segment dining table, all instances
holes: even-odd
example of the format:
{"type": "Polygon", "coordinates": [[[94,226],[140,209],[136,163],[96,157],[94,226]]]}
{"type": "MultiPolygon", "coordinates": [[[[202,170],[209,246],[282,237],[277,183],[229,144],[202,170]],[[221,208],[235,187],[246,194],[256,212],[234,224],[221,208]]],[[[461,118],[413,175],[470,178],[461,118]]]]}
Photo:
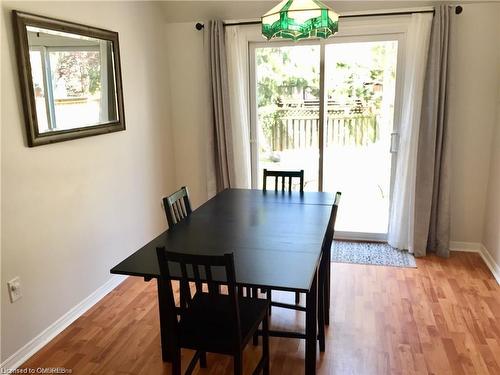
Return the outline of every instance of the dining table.
{"type": "MultiPolygon", "coordinates": [[[[146,281],[159,278],[160,272],[155,248],[164,247],[169,251],[189,254],[218,255],[234,253],[237,286],[267,290],[298,292],[305,294],[305,332],[269,330],[271,336],[299,338],[305,339],[305,374],[311,375],[316,373],[318,309],[318,275],[322,252],[322,242],[335,198],[334,194],[323,192],[287,192],[265,191],[253,189],[226,189],[213,197],[196,209],[187,217],[172,228],[165,231],[111,269],[111,274],[116,274],[142,277],[146,281]]],[[[168,333],[160,323],[160,333],[163,361],[169,361],[166,340],[168,333]]],[[[160,322],[165,312],[159,303],[160,322]]],[[[173,269],[172,278],[180,277],[180,273],[173,269]]],[[[161,283],[157,283],[159,295],[166,292],[161,289],[161,283]]]]}

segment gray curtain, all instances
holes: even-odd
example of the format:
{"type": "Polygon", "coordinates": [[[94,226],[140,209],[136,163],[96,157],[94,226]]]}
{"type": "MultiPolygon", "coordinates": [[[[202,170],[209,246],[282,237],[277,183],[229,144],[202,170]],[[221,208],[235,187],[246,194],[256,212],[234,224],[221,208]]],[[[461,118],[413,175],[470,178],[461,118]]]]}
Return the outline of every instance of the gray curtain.
{"type": "Polygon", "coordinates": [[[215,170],[216,183],[217,191],[221,191],[233,185],[234,181],[233,149],[232,142],[231,122],[229,102],[228,75],[226,57],[224,27],[223,22],[219,20],[213,20],[209,22],[208,29],[209,65],[212,99],[212,116],[214,140],[215,170]]]}
{"type": "Polygon", "coordinates": [[[435,252],[438,256],[449,257],[450,220],[450,131],[447,112],[448,60],[451,8],[445,4],[436,8],[432,28],[424,90],[419,137],[417,164],[415,205],[414,252],[415,256],[425,256],[428,251],[435,252]]]}

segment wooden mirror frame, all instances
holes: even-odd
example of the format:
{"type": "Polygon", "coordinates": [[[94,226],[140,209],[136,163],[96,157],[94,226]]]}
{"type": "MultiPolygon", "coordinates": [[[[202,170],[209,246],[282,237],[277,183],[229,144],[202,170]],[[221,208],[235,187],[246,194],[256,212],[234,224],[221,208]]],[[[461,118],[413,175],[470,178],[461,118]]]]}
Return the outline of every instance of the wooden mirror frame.
{"type": "Polygon", "coordinates": [[[31,147],[85,137],[125,130],[125,122],[120,58],[118,33],[103,29],[36,15],[13,10],[13,16],[14,34],[19,71],[21,90],[23,101],[27,140],[28,146],[31,147]],[[37,27],[111,41],[113,45],[113,49],[118,120],[96,125],[43,133],[39,132],[33,83],[29,53],[27,26],[37,27]]]}

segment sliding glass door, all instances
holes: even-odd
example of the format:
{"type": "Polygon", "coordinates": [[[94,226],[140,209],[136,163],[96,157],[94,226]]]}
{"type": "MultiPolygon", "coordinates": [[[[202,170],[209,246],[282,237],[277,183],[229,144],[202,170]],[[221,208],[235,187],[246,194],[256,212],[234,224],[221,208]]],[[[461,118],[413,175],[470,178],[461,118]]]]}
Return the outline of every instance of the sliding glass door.
{"type": "MultiPolygon", "coordinates": [[[[319,117],[320,45],[299,45],[255,49],[256,68],[255,73],[256,85],[257,147],[257,169],[261,171],[266,168],[272,170],[305,170],[304,182],[306,191],[318,191],[319,187],[318,177],[320,168],[319,161],[319,117]]],[[[257,173],[257,186],[262,186],[262,173],[257,173]]]]}
{"type": "Polygon", "coordinates": [[[288,170],[305,169],[305,191],[341,191],[343,195],[337,223],[337,230],[341,237],[356,239],[371,239],[382,240],[386,238],[390,205],[392,173],[395,155],[391,153],[391,141],[397,131],[394,119],[399,115],[397,98],[398,54],[399,40],[392,35],[381,36],[337,38],[324,42],[286,44],[278,43],[255,43],[250,46],[252,129],[252,184],[254,188],[262,187],[262,172],[263,168],[288,170]]]}
{"type": "Polygon", "coordinates": [[[390,150],[391,135],[393,128],[396,83],[397,41],[377,41],[372,42],[338,43],[327,45],[325,49],[325,63],[326,91],[328,100],[325,127],[324,168],[323,191],[341,191],[343,208],[336,225],[337,231],[360,233],[383,234],[387,233],[391,180],[392,160],[390,150]]]}

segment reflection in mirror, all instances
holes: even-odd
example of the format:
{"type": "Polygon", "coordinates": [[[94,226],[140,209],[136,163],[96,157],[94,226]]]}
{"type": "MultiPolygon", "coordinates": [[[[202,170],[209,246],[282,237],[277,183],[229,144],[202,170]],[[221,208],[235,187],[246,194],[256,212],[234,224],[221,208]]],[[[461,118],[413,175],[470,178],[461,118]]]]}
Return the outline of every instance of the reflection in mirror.
{"type": "Polygon", "coordinates": [[[38,123],[38,134],[44,133],[99,125],[119,121],[118,117],[113,49],[113,41],[94,38],[31,26],[26,26],[29,49],[29,56],[38,123]]]}

